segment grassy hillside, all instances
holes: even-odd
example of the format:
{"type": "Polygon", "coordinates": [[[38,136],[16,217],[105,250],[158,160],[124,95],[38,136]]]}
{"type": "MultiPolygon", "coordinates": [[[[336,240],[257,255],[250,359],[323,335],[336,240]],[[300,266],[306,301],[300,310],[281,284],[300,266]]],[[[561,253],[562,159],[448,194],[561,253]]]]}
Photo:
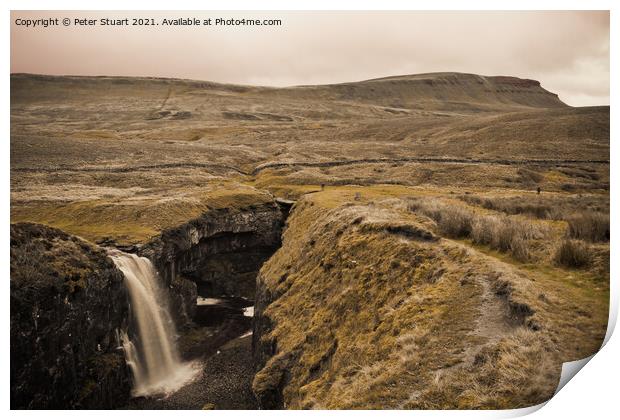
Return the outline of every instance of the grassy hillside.
{"type": "MultiPolygon", "coordinates": [[[[295,87],[279,89],[171,79],[105,77],[69,77],[18,75],[11,76],[11,178],[12,220],[48,223],[94,239],[104,237],[111,223],[137,227],[135,234],[124,232],[119,235],[136,241],[166,225],[167,221],[138,222],[151,211],[126,210],[173,198],[181,203],[220,188],[227,191],[230,180],[292,197],[325,185],[397,184],[430,188],[491,191],[498,189],[534,190],[606,194],[609,187],[609,166],[591,162],[609,159],[609,108],[567,108],[556,97],[531,80],[452,73],[440,73],[388,78],[336,85],[295,87]],[[466,159],[462,163],[402,161],[419,157],[466,159]],[[88,233],[88,228],[72,227],[98,219],[97,232],[88,233]],[[253,172],[265,165],[294,162],[299,164],[253,172]],[[558,164],[535,164],[540,159],[558,159],[558,164]],[[303,165],[332,161],[341,163],[320,167],[303,165]],[[103,205],[112,210],[112,217],[100,214],[103,205]],[[386,105],[386,101],[402,100],[401,104],[386,105]],[[514,160],[499,165],[497,159],[514,160]],[[354,159],[360,163],[340,164],[354,159]]],[[[190,203],[172,207],[179,215],[170,215],[170,224],[195,214],[190,203]]]]}
{"type": "MultiPolygon", "coordinates": [[[[254,391],[265,406],[279,393],[286,408],[513,408],[537,404],[549,398],[557,385],[562,362],[584,357],[597,350],[606,331],[607,280],[595,268],[574,270],[557,266],[545,256],[563,234],[553,223],[541,222],[539,229],[544,234],[525,243],[537,255],[524,264],[508,253],[472,244],[465,236],[446,234],[442,225],[412,209],[411,203],[450,200],[387,187],[354,190],[333,188],[307,196],[296,206],[285,233],[283,247],[261,269],[258,294],[268,298],[258,306],[259,321],[272,327],[262,337],[259,347],[274,350],[254,379],[254,391]]],[[[446,211],[466,208],[455,202],[446,211]]]]}

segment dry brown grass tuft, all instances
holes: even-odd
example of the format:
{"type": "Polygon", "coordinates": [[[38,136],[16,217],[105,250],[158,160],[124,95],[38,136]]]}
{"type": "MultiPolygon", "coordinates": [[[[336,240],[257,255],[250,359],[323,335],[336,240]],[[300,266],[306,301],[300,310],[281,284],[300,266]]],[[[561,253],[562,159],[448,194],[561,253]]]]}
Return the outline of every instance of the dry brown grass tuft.
{"type": "Polygon", "coordinates": [[[535,202],[530,201],[526,202],[528,198],[519,196],[511,197],[481,197],[469,195],[462,195],[457,198],[471,205],[478,206],[491,210],[498,211],[511,215],[522,214],[530,215],[540,219],[553,219],[558,216],[557,209],[550,203],[539,199],[535,202]]]}
{"type": "Polygon", "coordinates": [[[523,220],[503,215],[495,216],[480,215],[462,207],[431,199],[425,201],[413,200],[408,207],[412,211],[421,213],[434,220],[442,234],[452,238],[468,238],[477,244],[489,246],[496,250],[510,254],[519,261],[526,261],[530,259],[531,255],[527,241],[544,237],[545,233],[539,225],[523,220]]]}
{"type": "Polygon", "coordinates": [[[479,207],[512,215],[525,215],[539,219],[568,220],[575,217],[600,217],[609,213],[609,197],[596,194],[584,195],[548,195],[522,194],[509,196],[492,196],[458,195],[459,199],[470,205],[479,207]],[[594,216],[587,216],[592,212],[594,216]]]}
{"type": "Polygon", "coordinates": [[[530,259],[530,252],[528,246],[528,241],[542,237],[543,233],[540,227],[528,222],[504,216],[478,216],[471,236],[472,240],[477,244],[486,245],[501,252],[509,253],[519,261],[526,261],[530,259]]]}
{"type": "Polygon", "coordinates": [[[609,241],[610,237],[610,220],[609,215],[597,212],[589,212],[585,213],[577,214],[567,218],[568,226],[567,234],[571,238],[584,240],[592,242],[602,242],[609,241]]]}
{"type": "Polygon", "coordinates": [[[578,240],[565,239],[558,247],[555,254],[555,262],[559,265],[571,268],[579,268],[587,266],[592,262],[593,255],[591,249],[584,241],[578,240]]]}
{"type": "Polygon", "coordinates": [[[448,205],[442,201],[432,199],[424,201],[412,200],[409,206],[409,210],[413,212],[419,212],[429,217],[435,221],[440,231],[446,236],[454,238],[465,238],[470,236],[472,231],[472,223],[474,216],[472,212],[461,207],[448,205]]]}

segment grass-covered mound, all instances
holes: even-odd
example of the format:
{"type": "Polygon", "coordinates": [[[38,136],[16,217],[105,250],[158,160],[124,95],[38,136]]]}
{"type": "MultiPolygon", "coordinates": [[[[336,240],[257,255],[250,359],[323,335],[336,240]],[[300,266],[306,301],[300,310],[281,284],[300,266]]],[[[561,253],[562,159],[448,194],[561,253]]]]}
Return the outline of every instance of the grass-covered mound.
{"type": "Polygon", "coordinates": [[[407,190],[388,187],[377,189],[329,188],[301,199],[292,210],[281,248],[262,268],[258,281],[255,328],[255,355],[259,370],[252,386],[262,407],[315,408],[514,408],[536,404],[549,399],[557,386],[562,362],[585,357],[600,347],[606,324],[605,300],[608,293],[584,273],[572,274],[581,280],[568,282],[550,261],[536,271],[507,254],[484,248],[472,248],[467,239],[443,239],[443,231],[432,218],[411,211],[407,190]],[[565,323],[570,312],[571,324],[565,323]]]}

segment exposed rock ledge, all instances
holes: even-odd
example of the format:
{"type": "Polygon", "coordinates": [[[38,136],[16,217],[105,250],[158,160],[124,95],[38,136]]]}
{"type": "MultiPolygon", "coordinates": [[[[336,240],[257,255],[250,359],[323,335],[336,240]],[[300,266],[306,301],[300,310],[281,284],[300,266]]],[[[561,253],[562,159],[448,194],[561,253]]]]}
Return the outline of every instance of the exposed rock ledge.
{"type": "Polygon", "coordinates": [[[11,225],[10,274],[11,324],[11,409],[109,408],[116,406],[130,396],[130,374],[126,366],[122,350],[118,350],[117,329],[126,327],[128,318],[128,303],[122,275],[102,249],[60,230],[36,224],[20,223],[11,225]]]}
{"type": "Polygon", "coordinates": [[[194,314],[198,289],[205,296],[242,296],[253,300],[254,296],[256,276],[263,262],[267,260],[280,245],[280,239],[284,218],[279,206],[274,200],[251,206],[239,208],[214,209],[197,218],[177,227],[166,230],[158,237],[140,249],[139,253],[147,257],[153,261],[170,290],[172,313],[178,326],[182,326],[190,322],[194,314]]]}

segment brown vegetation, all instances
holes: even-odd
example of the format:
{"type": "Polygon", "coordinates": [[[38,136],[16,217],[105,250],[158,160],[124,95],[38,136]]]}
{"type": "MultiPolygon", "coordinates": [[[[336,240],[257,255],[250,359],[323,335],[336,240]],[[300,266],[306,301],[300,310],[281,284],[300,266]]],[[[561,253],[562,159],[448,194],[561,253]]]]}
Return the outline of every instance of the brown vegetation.
{"type": "Polygon", "coordinates": [[[592,242],[600,242],[609,241],[610,237],[610,220],[609,215],[596,212],[589,212],[574,215],[567,218],[568,226],[567,234],[571,238],[586,240],[592,242]]]}
{"type": "Polygon", "coordinates": [[[503,215],[479,215],[455,203],[449,204],[438,200],[419,199],[410,201],[409,210],[419,212],[433,219],[437,224],[439,229],[444,235],[454,238],[467,238],[480,245],[486,245],[496,250],[509,253],[519,261],[527,261],[530,257],[530,251],[528,247],[528,241],[543,238],[545,233],[543,228],[530,222],[503,215]]]}
{"type": "Polygon", "coordinates": [[[568,220],[578,214],[586,214],[593,213],[600,217],[609,212],[609,200],[607,195],[568,195],[546,194],[541,195],[532,194],[524,195],[490,196],[466,195],[458,195],[459,199],[471,205],[512,215],[524,215],[541,219],[568,220]]]}
{"type": "Polygon", "coordinates": [[[584,241],[578,240],[566,239],[560,243],[556,251],[555,260],[558,264],[571,268],[579,268],[584,267],[590,264],[592,260],[592,253],[590,248],[584,241]]]}
{"type": "MultiPolygon", "coordinates": [[[[547,400],[556,388],[562,362],[591,351],[577,345],[584,332],[566,331],[565,312],[569,308],[587,308],[581,292],[566,284],[566,274],[558,268],[545,267],[546,274],[533,277],[458,241],[441,239],[432,234],[478,232],[476,222],[515,221],[505,238],[522,237],[511,230],[521,228],[518,219],[505,216],[476,215],[457,204],[422,195],[412,200],[405,190],[399,193],[403,201],[376,195],[355,200],[355,190],[334,188],[309,195],[298,202],[289,220],[282,247],[264,266],[259,276],[259,296],[270,297],[255,308],[261,333],[255,337],[260,363],[253,387],[263,407],[312,408],[414,408],[421,409],[523,407],[547,400]],[[432,222],[422,214],[424,205],[440,222],[432,222]]],[[[570,327],[592,322],[592,311],[585,316],[576,315],[570,327]]],[[[533,238],[541,233],[532,222],[531,231],[526,228],[523,238],[533,238]]],[[[582,286],[598,294],[589,282],[582,286]]]]}

